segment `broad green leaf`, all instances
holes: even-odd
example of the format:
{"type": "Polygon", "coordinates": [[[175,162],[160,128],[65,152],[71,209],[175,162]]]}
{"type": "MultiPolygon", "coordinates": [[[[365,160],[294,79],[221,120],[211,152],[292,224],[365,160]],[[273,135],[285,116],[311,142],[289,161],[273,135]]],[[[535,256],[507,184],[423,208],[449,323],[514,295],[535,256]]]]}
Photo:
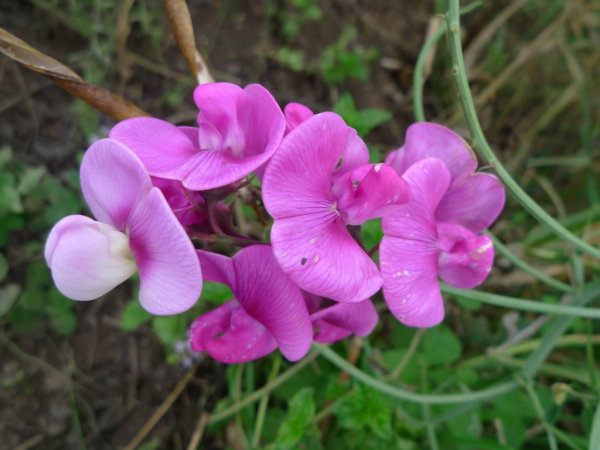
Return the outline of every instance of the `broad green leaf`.
{"type": "Polygon", "coordinates": [[[69,310],[56,311],[52,310],[50,314],[50,323],[53,329],[58,333],[64,336],[68,336],[72,335],[75,331],[77,327],[77,319],[73,311],[69,310]]]}
{"type": "Polygon", "coordinates": [[[157,316],[152,319],[152,326],[162,344],[169,348],[172,348],[176,342],[186,339],[186,333],[187,329],[184,317],[180,313],[179,315],[163,316],[157,316]]]}
{"type": "Polygon", "coordinates": [[[21,292],[20,286],[15,283],[11,283],[0,289],[0,318],[7,314],[18,299],[21,292]]]}
{"type": "Polygon", "coordinates": [[[366,222],[361,226],[361,231],[360,236],[367,249],[372,249],[375,245],[379,244],[384,235],[381,226],[381,219],[374,219],[366,222]]]}
{"type": "Polygon", "coordinates": [[[304,55],[301,51],[293,50],[287,47],[281,47],[277,50],[276,57],[277,61],[284,66],[289,68],[295,71],[300,71],[304,70],[304,55]]]}
{"type": "Polygon", "coordinates": [[[145,310],[141,305],[138,299],[134,299],[129,302],[125,307],[122,314],[121,319],[121,327],[123,331],[128,332],[136,329],[153,318],[152,314],[145,310]]]}
{"type": "Polygon", "coordinates": [[[20,175],[19,179],[18,190],[19,194],[26,195],[30,193],[39,183],[42,178],[45,174],[47,170],[44,166],[37,167],[27,167],[24,172],[20,175]]]}
{"type": "Polygon", "coordinates": [[[394,116],[389,112],[384,110],[378,109],[365,109],[360,111],[358,120],[360,125],[357,129],[359,136],[363,137],[367,135],[370,131],[386,121],[390,120],[394,116]]]}
{"type": "Polygon", "coordinates": [[[462,353],[462,344],[453,331],[445,325],[441,324],[428,330],[423,336],[420,345],[420,351],[423,355],[423,359],[430,365],[450,363],[459,359],[462,353]]]}
{"type": "Polygon", "coordinates": [[[208,302],[212,303],[216,305],[220,305],[231,299],[233,295],[229,287],[220,283],[203,281],[202,291],[200,299],[201,302],[208,302]]]}
{"type": "Polygon", "coordinates": [[[64,296],[53,284],[48,293],[48,308],[55,313],[58,314],[62,312],[70,312],[74,306],[74,301],[64,296]]]}

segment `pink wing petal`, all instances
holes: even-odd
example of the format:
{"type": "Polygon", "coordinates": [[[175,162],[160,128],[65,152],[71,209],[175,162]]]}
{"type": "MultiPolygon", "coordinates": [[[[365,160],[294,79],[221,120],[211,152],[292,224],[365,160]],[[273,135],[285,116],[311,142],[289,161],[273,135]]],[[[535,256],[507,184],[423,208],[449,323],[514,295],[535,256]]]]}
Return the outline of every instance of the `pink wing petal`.
{"type": "Polygon", "coordinates": [[[441,159],[447,166],[451,174],[453,184],[473,173],[477,166],[477,159],[469,145],[457,134],[448,128],[436,124],[423,122],[411,125],[407,131],[405,145],[393,155],[389,155],[386,161],[401,175],[416,162],[429,157],[435,157],[441,159]]]}
{"type": "Polygon", "coordinates": [[[358,302],[370,297],[379,290],[382,284],[382,279],[375,264],[359,246],[351,236],[341,218],[334,211],[325,211],[320,213],[313,213],[302,216],[276,220],[272,228],[271,239],[275,255],[282,268],[299,287],[314,294],[342,302],[358,302]]]}
{"type": "Polygon", "coordinates": [[[181,313],[192,307],[200,296],[202,285],[202,275],[198,258],[194,247],[183,228],[170,209],[167,202],[158,188],[153,188],[148,195],[145,202],[141,203],[134,211],[129,223],[130,244],[140,275],[140,302],[147,311],[157,315],[165,315],[181,313]]]}
{"type": "Polygon", "coordinates": [[[505,191],[503,186],[495,176],[487,173],[475,173],[450,187],[440,202],[435,212],[436,221],[456,223],[465,227],[477,234],[490,226],[502,211],[505,201],[505,191]]]}
{"type": "Polygon", "coordinates": [[[450,174],[444,162],[437,158],[428,158],[415,163],[404,173],[403,177],[412,190],[412,201],[399,211],[382,218],[382,226],[384,233],[389,236],[400,237],[431,242],[435,241],[437,237],[435,226],[434,212],[438,204],[446,192],[450,183],[450,174]]]}
{"type": "Polygon", "coordinates": [[[152,118],[131,118],[118,123],[110,132],[110,138],[120,142],[132,150],[140,159],[150,174],[157,177],[181,180],[191,169],[187,163],[198,151],[193,142],[187,137],[188,131],[183,131],[179,128],[167,122],[152,118]]]}
{"type": "Polygon", "coordinates": [[[287,359],[294,361],[303,357],[309,350],[312,340],[312,327],[300,289],[280,269],[274,257],[270,246],[262,245],[255,245],[243,249],[233,257],[237,286],[233,290],[236,298],[244,308],[248,315],[266,327],[275,339],[282,353],[287,359]]]}
{"type": "Polygon", "coordinates": [[[335,201],[331,188],[331,177],[343,153],[346,144],[348,129],[342,118],[333,113],[322,113],[312,117],[293,130],[284,140],[267,167],[263,183],[263,196],[266,208],[275,220],[288,217],[294,217],[321,211],[330,207],[335,201]]]}
{"type": "Polygon", "coordinates": [[[376,164],[361,167],[349,173],[350,184],[344,183],[347,189],[355,190],[351,196],[345,196],[347,201],[343,202],[338,195],[338,207],[346,224],[351,225],[359,225],[369,220],[382,217],[399,209],[398,207],[407,204],[411,198],[411,190],[408,184],[387,164],[376,164]],[[357,188],[353,187],[355,183],[359,183],[357,188]],[[368,169],[364,175],[364,169],[368,169]]]}
{"type": "Polygon", "coordinates": [[[441,278],[449,284],[456,287],[467,289],[474,287],[483,282],[489,273],[494,261],[494,249],[490,236],[477,236],[467,229],[459,225],[448,223],[438,223],[437,228],[439,235],[439,247],[441,251],[438,263],[438,272],[441,278]]]}
{"type": "Polygon", "coordinates": [[[284,111],[287,122],[289,126],[290,130],[295,128],[301,123],[305,121],[315,114],[307,107],[301,104],[297,103],[288,103],[285,107],[284,111]]]}
{"type": "Polygon", "coordinates": [[[150,177],[139,159],[124,145],[112,139],[104,139],[94,143],[85,154],[80,169],[81,187],[87,203],[97,220],[112,225],[120,230],[125,231],[127,221],[132,211],[141,200],[145,197],[152,186],[150,177]]]}
{"type": "Polygon", "coordinates": [[[384,236],[379,247],[381,266],[381,272],[384,279],[383,296],[390,310],[399,321],[408,326],[417,327],[431,327],[440,323],[444,316],[444,308],[437,277],[438,261],[438,251],[435,242],[415,240],[384,236]]]}
{"type": "Polygon", "coordinates": [[[199,149],[201,148],[199,142],[199,127],[179,126],[178,129],[185,134],[192,144],[193,144],[194,148],[199,149]]]}
{"type": "Polygon", "coordinates": [[[200,261],[203,278],[205,281],[216,282],[227,285],[234,291],[236,284],[234,265],[232,259],[220,254],[200,250],[196,250],[200,261]]]}
{"type": "Polygon", "coordinates": [[[46,243],[45,250],[45,257],[55,283],[60,292],[73,300],[90,300],[100,297],[130,277],[136,270],[136,266],[128,246],[127,236],[110,225],[95,221],[87,217],[75,215],[66,217],[57,223],[52,229],[46,243]]]}
{"type": "Polygon", "coordinates": [[[310,317],[311,321],[316,322],[320,331],[314,335],[315,341],[323,343],[333,342],[341,339],[352,333],[362,337],[366,336],[372,332],[378,321],[378,315],[370,299],[355,303],[338,303],[330,307],[314,313],[310,317]],[[345,333],[340,332],[341,329],[345,333]]]}
{"type": "Polygon", "coordinates": [[[345,174],[369,163],[369,151],[363,140],[358,136],[356,131],[352,128],[348,127],[347,141],[342,156],[342,163],[340,167],[336,169],[332,177],[332,182],[337,182],[337,180],[345,174]]]}
{"type": "Polygon", "coordinates": [[[198,317],[191,326],[190,341],[192,349],[199,352],[205,350],[216,360],[226,363],[241,363],[259,358],[268,354],[277,348],[277,344],[274,338],[266,328],[247,314],[243,307],[236,300],[232,299],[211,312],[198,317]],[[222,335],[215,339],[218,334],[222,335]]]}

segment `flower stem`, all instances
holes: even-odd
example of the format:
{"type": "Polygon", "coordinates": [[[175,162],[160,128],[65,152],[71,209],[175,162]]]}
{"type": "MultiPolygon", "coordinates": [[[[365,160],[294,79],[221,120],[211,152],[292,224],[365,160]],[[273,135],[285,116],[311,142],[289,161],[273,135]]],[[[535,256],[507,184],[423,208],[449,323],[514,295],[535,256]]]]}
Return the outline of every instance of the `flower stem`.
{"type": "MultiPolygon", "coordinates": [[[[255,427],[255,428],[252,440],[251,448],[258,448],[260,443],[260,439],[270,395],[267,392],[262,398],[259,404],[255,427]]],[[[280,369],[281,361],[281,355],[278,351],[275,356],[275,361],[274,361],[272,370],[268,377],[267,385],[273,381],[278,374],[280,369]]]]}
{"type": "Polygon", "coordinates": [[[449,0],[449,11],[446,17],[452,61],[453,65],[452,72],[458,87],[461,103],[476,146],[486,163],[494,168],[508,190],[530,214],[555,232],[558,236],[578,249],[600,260],[600,250],[574,235],[551,216],[528,195],[511,176],[492,151],[485,137],[480,125],[470,90],[464,65],[461,42],[460,33],[459,0],[449,0]]]}
{"type": "Polygon", "coordinates": [[[440,283],[440,287],[443,292],[451,295],[465,298],[493,305],[512,309],[564,316],[600,319],[600,309],[596,308],[589,308],[578,306],[544,303],[539,301],[526,300],[469,289],[461,289],[450,286],[444,283],[440,283]]]}
{"type": "Polygon", "coordinates": [[[248,238],[243,238],[226,235],[219,235],[206,233],[196,232],[191,232],[187,234],[191,239],[195,239],[202,240],[207,242],[227,245],[239,247],[246,247],[251,245],[255,245],[262,244],[261,242],[248,238]]]}

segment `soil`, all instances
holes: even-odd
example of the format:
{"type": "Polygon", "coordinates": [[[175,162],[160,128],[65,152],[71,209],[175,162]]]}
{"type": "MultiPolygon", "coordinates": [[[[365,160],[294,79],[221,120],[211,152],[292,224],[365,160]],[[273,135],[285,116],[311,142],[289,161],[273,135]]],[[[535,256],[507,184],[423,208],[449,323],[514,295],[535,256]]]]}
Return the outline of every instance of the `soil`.
{"type": "MultiPolygon", "coordinates": [[[[126,335],[119,328],[120,313],[130,294],[127,284],[96,301],[77,303],[78,326],[75,334],[68,338],[59,337],[46,325],[25,336],[3,326],[7,342],[0,343],[0,449],[78,449],[84,443],[89,450],[122,448],[132,439],[182,378],[185,368],[165,364],[162,348],[147,325],[126,335]]],[[[433,0],[418,2],[407,0],[382,0],[320,1],[323,19],[306,23],[293,47],[303,51],[308,65],[315,65],[324,46],[336,40],[347,25],[357,26],[360,45],[377,47],[387,64],[372,63],[368,82],[349,79],[336,88],[329,87],[321,77],[309,71],[296,72],[281,66],[271,56],[284,40],[279,23],[266,24],[262,0],[188,0],[199,46],[204,48],[217,76],[243,85],[258,81],[270,90],[282,106],[291,101],[303,103],[318,111],[329,109],[343,91],[350,90],[359,108],[380,108],[392,112],[395,118],[369,135],[369,141],[387,151],[401,145],[405,129],[413,119],[410,104],[411,73],[433,11],[433,0]]],[[[72,98],[41,76],[0,55],[0,145],[9,145],[17,158],[37,164],[46,164],[54,174],[76,166],[74,156],[89,145],[79,129],[72,98]]],[[[165,108],[164,93],[181,85],[181,74],[187,74],[187,67],[170,32],[165,14],[149,0],[141,3],[160,10],[158,47],[170,72],[165,76],[132,63],[119,71],[114,60],[107,62],[107,72],[95,81],[118,92],[152,114],[177,123],[193,122],[196,114],[191,85],[184,89],[184,100],[174,107],[165,108]]],[[[34,6],[43,1],[3,0],[0,5],[0,26],[43,52],[78,69],[89,59],[89,41],[62,20],[59,11],[34,6]]],[[[160,449],[184,449],[199,418],[198,399],[207,398],[204,408],[210,411],[218,399],[227,396],[223,366],[207,358],[201,363],[193,379],[148,436],[161,439],[160,449]]],[[[144,36],[139,22],[133,22],[126,49],[151,59],[155,54],[152,46],[144,36]]],[[[207,437],[203,448],[225,448],[225,443],[213,437],[207,437]]],[[[100,135],[115,123],[112,119],[102,116],[100,135]]]]}

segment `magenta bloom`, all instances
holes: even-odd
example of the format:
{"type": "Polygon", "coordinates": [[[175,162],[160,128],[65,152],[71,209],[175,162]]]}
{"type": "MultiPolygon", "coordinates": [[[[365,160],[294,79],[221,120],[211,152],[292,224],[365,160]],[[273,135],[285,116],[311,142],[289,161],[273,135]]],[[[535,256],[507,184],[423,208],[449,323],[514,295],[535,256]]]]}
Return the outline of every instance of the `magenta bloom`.
{"type": "Polygon", "coordinates": [[[385,161],[402,176],[413,164],[425,158],[434,157],[443,161],[450,172],[450,185],[435,210],[435,221],[455,223],[462,226],[477,234],[489,227],[502,211],[505,201],[504,187],[495,176],[487,173],[475,173],[477,159],[471,148],[458,134],[443,126],[431,123],[417,123],[408,127],[405,146],[389,154],[385,161]]]}
{"type": "MultiPolygon", "coordinates": [[[[414,200],[398,212],[383,218],[382,225],[385,235],[380,244],[381,273],[384,279],[383,291],[385,300],[393,314],[403,323],[410,326],[427,327],[436,325],[444,318],[443,304],[438,282],[438,275],[449,284],[461,288],[471,288],[482,282],[487,276],[493,263],[494,253],[491,239],[486,235],[478,236],[471,230],[459,224],[460,216],[453,222],[445,222],[437,219],[437,212],[445,196],[451,187],[451,173],[442,160],[435,158],[427,158],[413,164],[404,174],[405,180],[411,185],[414,200]]],[[[490,222],[496,217],[481,217],[480,222],[490,222]]]]}
{"type": "Polygon", "coordinates": [[[139,299],[143,307],[153,314],[162,315],[180,313],[194,305],[201,293],[202,275],[194,247],[159,189],[153,187],[150,177],[139,159],[125,146],[111,139],[104,139],[93,144],[84,156],[81,166],[81,183],[84,196],[97,221],[80,215],[66,217],[57,223],[51,231],[45,246],[45,257],[57,287],[66,296],[75,300],[91,300],[103,295],[128,278],[138,269],[141,283],[139,299]]]}
{"type": "Polygon", "coordinates": [[[198,86],[193,94],[200,111],[198,118],[199,128],[177,127],[162,120],[151,118],[135,118],[126,120],[118,124],[111,130],[110,137],[124,144],[136,153],[152,176],[182,181],[183,186],[191,190],[207,190],[227,185],[243,178],[251,172],[262,176],[263,166],[272,156],[279,146],[286,127],[286,121],[278,105],[270,93],[260,85],[249,85],[244,89],[229,83],[215,83],[198,86]]]}
{"type": "Polygon", "coordinates": [[[337,303],[303,291],[304,298],[313,326],[313,338],[316,342],[323,343],[331,343],[345,338],[352,334],[362,337],[369,335],[375,327],[378,321],[378,314],[370,299],[354,303],[337,303]]]}
{"type": "Polygon", "coordinates": [[[270,353],[278,347],[286,358],[292,361],[300,360],[308,351],[312,341],[312,327],[300,289],[282,272],[273,256],[271,248],[265,245],[254,245],[241,250],[232,258],[204,251],[198,251],[205,280],[222,283],[231,288],[234,298],[212,311],[197,318],[192,325],[190,339],[192,349],[199,352],[205,350],[216,360],[227,363],[240,363],[256,359],[270,353]]]}
{"type": "Polygon", "coordinates": [[[342,302],[357,302],[368,298],[380,289],[383,281],[375,264],[350,235],[346,225],[359,225],[370,219],[381,217],[410,201],[410,187],[386,164],[361,164],[365,156],[357,157],[356,149],[360,147],[363,155],[368,151],[363,143],[358,147],[355,131],[347,127],[342,118],[333,113],[322,113],[306,120],[289,133],[267,167],[263,184],[263,197],[267,210],[274,219],[271,237],[274,254],[282,268],[298,286],[311,293],[342,302]]]}

